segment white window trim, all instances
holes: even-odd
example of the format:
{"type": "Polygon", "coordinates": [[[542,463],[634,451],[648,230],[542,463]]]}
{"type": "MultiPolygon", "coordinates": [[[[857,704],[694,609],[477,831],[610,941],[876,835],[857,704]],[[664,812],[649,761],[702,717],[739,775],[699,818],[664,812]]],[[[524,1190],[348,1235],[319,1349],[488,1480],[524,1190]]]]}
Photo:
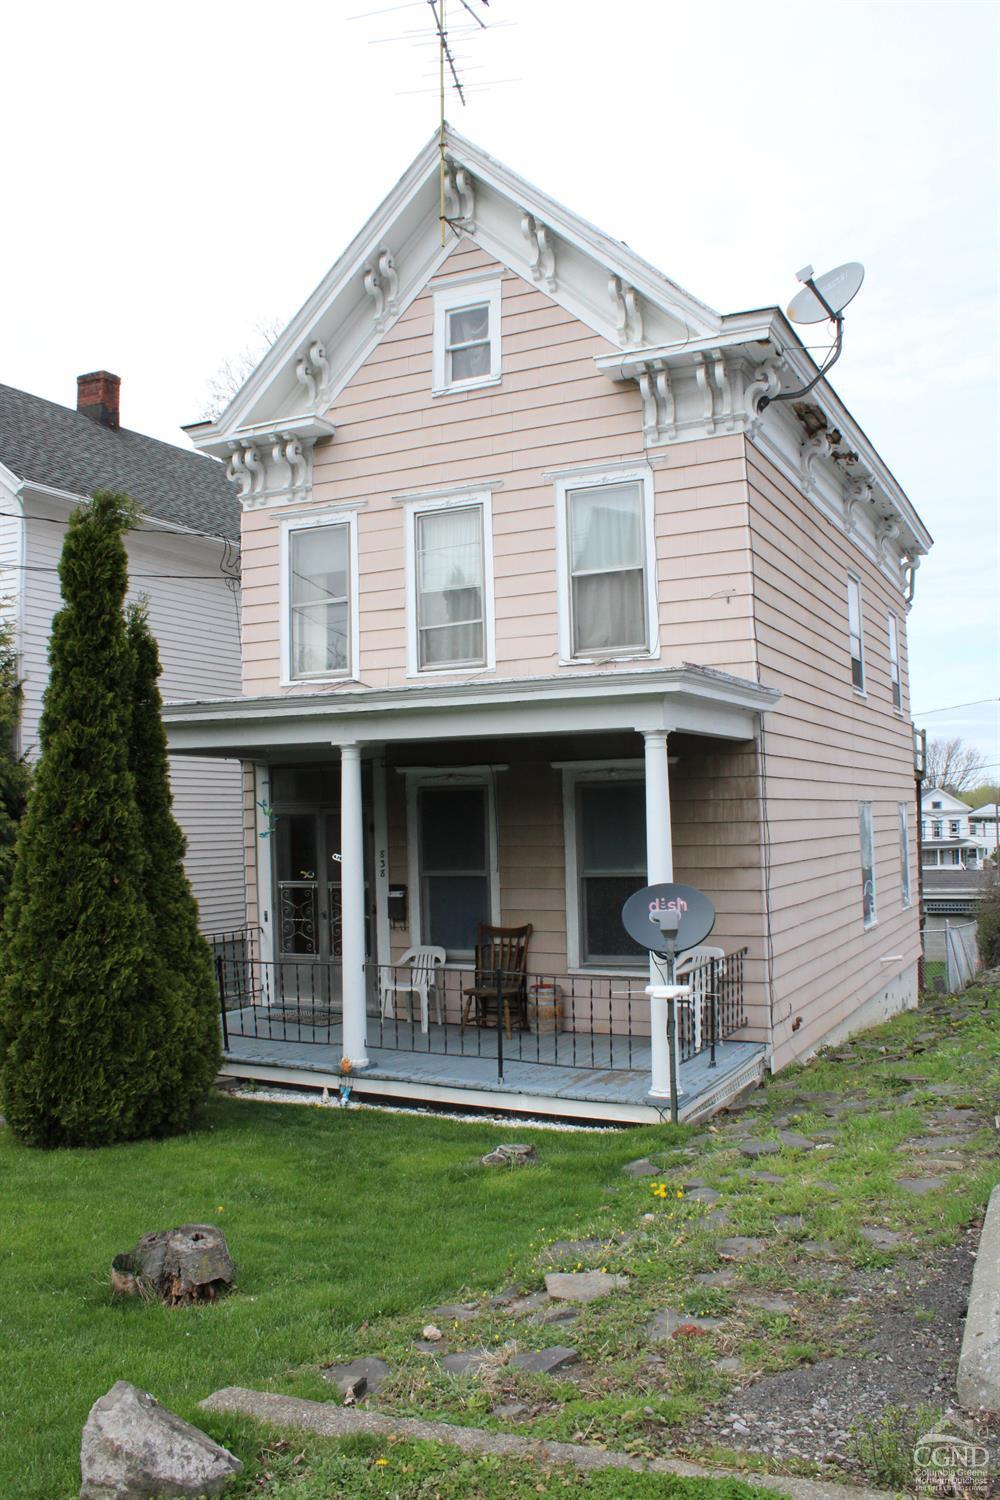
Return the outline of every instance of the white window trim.
{"type": "Polygon", "coordinates": [[[862,581],[858,574],[849,571],[847,578],[848,629],[849,675],[853,693],[860,698],[867,697],[867,668],[864,633],[864,615],[862,581]],[[858,633],[860,654],[861,676],[861,686],[854,685],[851,670],[853,658],[851,650],[850,607],[850,591],[852,582],[857,587],[858,609],[858,633]]]}
{"type": "Polygon", "coordinates": [[[492,514],[492,499],[490,489],[471,491],[461,489],[451,495],[434,499],[415,499],[405,504],[405,596],[407,652],[407,678],[421,678],[438,676],[479,676],[496,670],[495,641],[495,603],[492,514]],[[416,542],[416,521],[418,516],[440,510],[468,508],[478,504],[482,510],[484,664],[448,664],[441,666],[421,668],[419,664],[419,645],[417,619],[416,542]]]}
{"type": "Polygon", "coordinates": [[[554,475],[557,547],[557,590],[559,617],[559,663],[564,666],[599,663],[659,659],[661,651],[657,597],[657,561],[655,544],[654,515],[655,490],[652,470],[646,465],[628,464],[574,474],[570,472],[554,475]],[[573,655],[568,509],[569,494],[574,491],[635,482],[640,483],[643,509],[643,522],[647,647],[577,655],[573,655]]]}
{"type": "Polygon", "coordinates": [[[584,962],[580,914],[579,872],[579,855],[577,845],[576,790],[580,783],[606,784],[617,781],[636,781],[644,784],[644,762],[638,758],[576,765],[561,763],[563,819],[565,870],[565,897],[567,970],[568,974],[603,975],[630,977],[648,972],[648,964],[640,959],[633,965],[624,960],[619,967],[610,967],[606,964],[588,964],[584,962]]]}
{"type": "MultiPolygon", "coordinates": [[[[401,768],[406,784],[407,863],[409,889],[409,933],[411,945],[416,946],[430,941],[423,932],[423,923],[419,839],[419,790],[428,786],[485,786],[487,796],[488,874],[491,924],[499,925],[501,920],[501,899],[496,809],[495,780],[493,771],[458,767],[432,771],[401,768]]],[[[450,960],[444,967],[461,970],[469,970],[472,960],[450,960]]]]}
{"type": "Polygon", "coordinates": [[[898,808],[901,868],[901,903],[904,909],[909,908],[912,904],[912,879],[910,867],[911,860],[909,822],[909,810],[906,802],[899,802],[898,808]]]}
{"type": "Polygon", "coordinates": [[[317,685],[359,681],[360,628],[359,615],[359,582],[357,532],[357,507],[352,505],[307,513],[283,519],[280,528],[279,543],[280,686],[291,687],[307,684],[317,685]],[[290,568],[290,533],[334,524],[348,526],[349,565],[348,570],[350,637],[350,664],[347,672],[299,676],[293,676],[291,671],[290,568]]]}
{"type": "Polygon", "coordinates": [[[499,383],[501,376],[501,333],[502,283],[500,278],[492,277],[487,279],[444,284],[433,290],[433,328],[432,395],[439,395],[481,388],[499,383]],[[446,339],[447,333],[447,314],[459,308],[478,305],[485,302],[488,306],[490,357],[490,370],[488,374],[458,381],[448,381],[447,376],[446,339]]]}
{"type": "Polygon", "coordinates": [[[899,644],[899,622],[895,613],[891,611],[887,613],[887,628],[890,692],[890,701],[894,712],[902,717],[903,693],[899,644]],[[895,667],[895,682],[898,687],[899,703],[895,701],[893,673],[895,667]]]}

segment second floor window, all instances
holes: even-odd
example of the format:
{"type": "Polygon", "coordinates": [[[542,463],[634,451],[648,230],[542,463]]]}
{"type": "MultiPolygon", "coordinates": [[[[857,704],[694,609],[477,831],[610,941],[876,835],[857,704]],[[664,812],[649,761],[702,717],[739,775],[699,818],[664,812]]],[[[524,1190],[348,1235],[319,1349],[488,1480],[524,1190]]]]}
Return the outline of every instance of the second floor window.
{"type": "Polygon", "coordinates": [[[628,482],[566,489],[566,520],[569,561],[569,606],[572,657],[611,653],[645,652],[650,649],[648,567],[644,487],[641,479],[628,482]]]}
{"type": "Polygon", "coordinates": [[[932,838],[937,839],[941,839],[943,836],[943,822],[939,819],[932,820],[932,838]]]}
{"type": "Polygon", "coordinates": [[[287,532],[288,666],[290,678],[336,677],[349,676],[351,671],[351,528],[347,522],[295,527],[287,532]]]}
{"type": "Polygon", "coordinates": [[[860,580],[849,574],[847,582],[849,641],[852,687],[859,692],[865,691],[864,651],[860,580]]]}
{"type": "Polygon", "coordinates": [[[949,837],[956,838],[960,837],[960,820],[949,820],[949,837]]]}
{"type": "Polygon", "coordinates": [[[417,642],[419,669],[454,665],[480,665],[485,663],[483,506],[473,506],[419,513],[415,517],[417,642]]]}
{"type": "Polygon", "coordinates": [[[898,629],[896,616],[890,613],[887,618],[889,664],[891,697],[893,705],[899,711],[902,707],[902,699],[899,654],[898,629]]]}

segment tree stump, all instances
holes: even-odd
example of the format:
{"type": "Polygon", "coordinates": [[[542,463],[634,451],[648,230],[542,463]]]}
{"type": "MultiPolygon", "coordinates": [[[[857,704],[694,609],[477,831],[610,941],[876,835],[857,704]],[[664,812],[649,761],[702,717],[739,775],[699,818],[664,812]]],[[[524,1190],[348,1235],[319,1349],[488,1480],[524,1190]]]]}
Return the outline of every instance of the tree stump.
{"type": "Polygon", "coordinates": [[[188,1224],[166,1231],[151,1232],[143,1236],[131,1250],[115,1256],[111,1271],[112,1291],[119,1295],[140,1295],[150,1299],[158,1297],[171,1306],[216,1300],[218,1295],[231,1287],[235,1271],[224,1236],[218,1228],[208,1225],[188,1224]]]}

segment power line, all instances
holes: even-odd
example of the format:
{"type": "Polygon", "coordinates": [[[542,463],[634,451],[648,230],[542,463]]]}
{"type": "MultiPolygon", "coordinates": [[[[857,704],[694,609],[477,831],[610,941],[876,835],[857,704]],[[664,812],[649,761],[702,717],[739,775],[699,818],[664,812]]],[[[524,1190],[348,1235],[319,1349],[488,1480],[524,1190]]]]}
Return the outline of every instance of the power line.
{"type": "Polygon", "coordinates": [[[995,697],[979,700],[974,700],[970,702],[947,706],[919,712],[912,711],[912,717],[924,717],[939,713],[948,712],[965,708],[1000,703],[1000,697],[995,697]]]}
{"type": "MultiPolygon", "coordinates": [[[[137,526],[128,528],[128,534],[141,533],[180,538],[191,537],[225,542],[229,545],[236,545],[236,539],[220,533],[212,533],[185,527],[176,529],[168,524],[160,526],[145,527],[137,526]]],[[[0,511],[0,517],[35,522],[67,526],[71,524],[70,519],[32,515],[26,516],[16,512],[0,511]]]]}

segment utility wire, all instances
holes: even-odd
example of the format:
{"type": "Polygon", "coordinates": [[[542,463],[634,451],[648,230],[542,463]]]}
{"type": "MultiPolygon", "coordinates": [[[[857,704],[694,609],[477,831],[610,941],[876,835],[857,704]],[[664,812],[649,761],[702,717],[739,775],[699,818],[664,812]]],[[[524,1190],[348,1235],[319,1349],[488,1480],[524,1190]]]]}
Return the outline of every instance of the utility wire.
{"type": "Polygon", "coordinates": [[[994,697],[973,701],[918,712],[912,711],[912,717],[924,717],[939,713],[947,712],[970,707],[1000,703],[1000,697],[994,697]]]}

